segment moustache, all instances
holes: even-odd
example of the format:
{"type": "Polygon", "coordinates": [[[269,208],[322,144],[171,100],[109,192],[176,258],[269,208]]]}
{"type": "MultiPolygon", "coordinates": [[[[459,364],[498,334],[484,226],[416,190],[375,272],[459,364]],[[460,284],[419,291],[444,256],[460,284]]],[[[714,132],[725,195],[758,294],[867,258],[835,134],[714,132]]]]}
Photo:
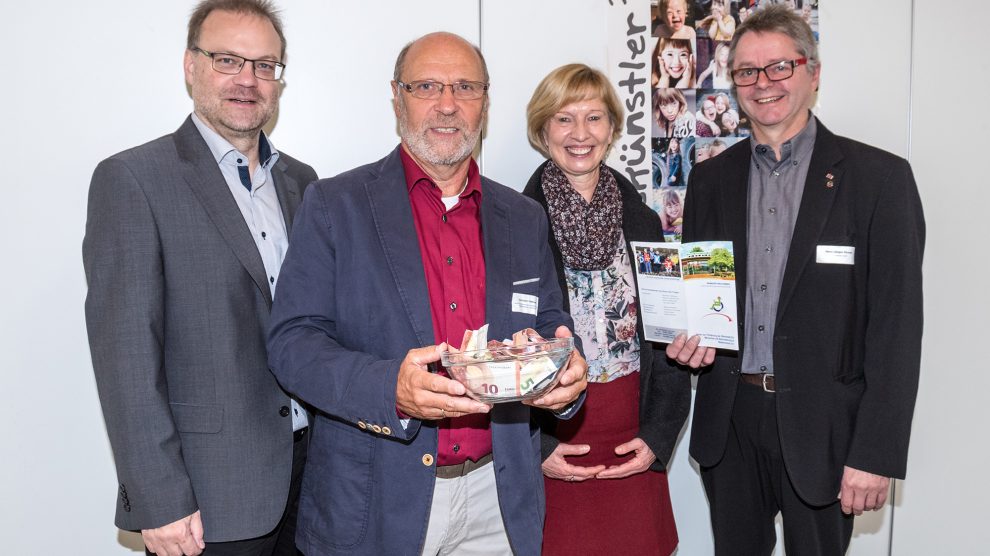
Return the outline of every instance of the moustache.
{"type": "Polygon", "coordinates": [[[264,100],[264,97],[255,89],[243,87],[236,87],[223,91],[222,94],[223,98],[235,99],[245,101],[253,101],[255,102],[264,100]]]}

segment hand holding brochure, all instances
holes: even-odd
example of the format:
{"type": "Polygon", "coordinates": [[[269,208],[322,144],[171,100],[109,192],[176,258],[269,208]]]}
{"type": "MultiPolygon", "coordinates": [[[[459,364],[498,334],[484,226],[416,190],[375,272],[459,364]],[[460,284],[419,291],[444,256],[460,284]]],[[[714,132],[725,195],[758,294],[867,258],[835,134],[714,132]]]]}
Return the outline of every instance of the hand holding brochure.
{"type": "Polygon", "coordinates": [[[633,242],[634,266],[637,276],[641,317],[644,325],[646,340],[669,343],[680,333],[702,336],[700,345],[738,351],[738,321],[733,246],[728,240],[686,243],[633,242]]]}

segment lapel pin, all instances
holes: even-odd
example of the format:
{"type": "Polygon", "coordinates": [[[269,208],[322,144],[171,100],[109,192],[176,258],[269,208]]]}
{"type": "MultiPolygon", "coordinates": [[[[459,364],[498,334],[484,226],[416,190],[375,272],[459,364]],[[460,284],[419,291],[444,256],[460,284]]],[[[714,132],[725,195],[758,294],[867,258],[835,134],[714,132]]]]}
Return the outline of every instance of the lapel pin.
{"type": "Polygon", "coordinates": [[[826,186],[828,188],[832,188],[834,187],[834,183],[832,180],[834,179],[834,175],[830,172],[826,174],[827,181],[826,186]]]}

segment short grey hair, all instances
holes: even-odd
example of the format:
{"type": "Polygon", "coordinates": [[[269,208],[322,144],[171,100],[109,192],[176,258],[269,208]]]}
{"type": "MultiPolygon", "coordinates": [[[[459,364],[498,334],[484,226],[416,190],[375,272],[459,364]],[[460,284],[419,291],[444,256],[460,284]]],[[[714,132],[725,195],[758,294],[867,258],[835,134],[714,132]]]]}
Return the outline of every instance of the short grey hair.
{"type": "Polygon", "coordinates": [[[807,59],[807,70],[812,73],[819,67],[820,63],[818,48],[813,32],[810,27],[801,16],[784,4],[775,4],[765,6],[751,12],[745,21],[736,29],[730,45],[728,64],[730,71],[735,69],[734,65],[736,50],[739,40],[748,33],[780,33],[791,38],[800,56],[807,59]]]}

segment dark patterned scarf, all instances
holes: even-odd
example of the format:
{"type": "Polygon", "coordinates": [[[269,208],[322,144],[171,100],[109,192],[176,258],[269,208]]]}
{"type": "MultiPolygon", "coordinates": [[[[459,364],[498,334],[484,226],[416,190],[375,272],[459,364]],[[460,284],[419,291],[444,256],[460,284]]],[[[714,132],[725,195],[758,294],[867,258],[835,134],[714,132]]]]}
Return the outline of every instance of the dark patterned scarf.
{"type": "Polygon", "coordinates": [[[565,266],[575,270],[601,270],[607,268],[613,260],[622,225],[622,199],[615,176],[602,164],[599,170],[599,179],[590,204],[571,186],[564,172],[551,160],[546,166],[541,177],[542,187],[547,200],[550,224],[562,253],[565,266]]]}

